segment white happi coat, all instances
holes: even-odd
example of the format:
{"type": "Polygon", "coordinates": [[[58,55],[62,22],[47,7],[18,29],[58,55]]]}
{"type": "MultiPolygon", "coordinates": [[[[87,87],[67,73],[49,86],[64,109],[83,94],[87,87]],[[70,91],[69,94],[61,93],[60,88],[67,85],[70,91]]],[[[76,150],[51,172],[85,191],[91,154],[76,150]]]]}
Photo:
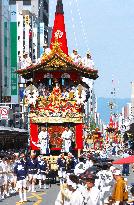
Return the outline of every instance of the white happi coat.
{"type": "Polygon", "coordinates": [[[40,147],[41,154],[46,154],[47,150],[48,148],[49,150],[49,135],[47,131],[43,132],[45,131],[41,131],[38,136],[38,139],[40,147]]]}
{"type": "Polygon", "coordinates": [[[61,137],[63,140],[63,148],[64,152],[69,152],[69,148],[71,147],[72,136],[73,134],[71,130],[67,130],[69,131],[65,130],[62,134],[61,137]]]}
{"type": "Polygon", "coordinates": [[[87,205],[99,205],[100,203],[100,190],[96,187],[95,186],[93,187],[89,190],[86,190],[85,193],[85,201],[87,205]]]}
{"type": "Polygon", "coordinates": [[[84,199],[81,193],[77,187],[76,191],[72,192],[72,194],[70,198],[70,205],[84,205],[84,199]]]}
{"type": "Polygon", "coordinates": [[[94,68],[94,61],[92,59],[85,57],[82,59],[82,62],[83,66],[88,67],[92,69],[94,68]]]}

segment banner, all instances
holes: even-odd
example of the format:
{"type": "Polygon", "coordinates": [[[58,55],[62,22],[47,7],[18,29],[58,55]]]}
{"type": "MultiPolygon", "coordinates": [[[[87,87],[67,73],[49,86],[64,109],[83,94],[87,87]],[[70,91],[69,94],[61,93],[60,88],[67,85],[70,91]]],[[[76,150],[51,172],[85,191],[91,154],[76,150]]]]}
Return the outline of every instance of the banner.
{"type": "Polygon", "coordinates": [[[43,53],[43,49],[44,41],[44,23],[40,23],[40,57],[43,53]]]}
{"type": "Polygon", "coordinates": [[[25,15],[25,25],[29,25],[30,22],[29,15],[25,15]]]}

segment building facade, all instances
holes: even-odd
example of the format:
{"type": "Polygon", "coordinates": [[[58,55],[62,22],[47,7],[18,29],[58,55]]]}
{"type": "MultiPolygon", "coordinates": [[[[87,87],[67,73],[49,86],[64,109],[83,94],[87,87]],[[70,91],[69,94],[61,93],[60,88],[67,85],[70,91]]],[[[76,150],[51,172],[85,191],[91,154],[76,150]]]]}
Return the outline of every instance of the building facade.
{"type": "Polygon", "coordinates": [[[1,0],[0,3],[0,102],[9,101],[10,101],[11,92],[10,87],[10,82],[11,84],[10,77],[10,23],[9,25],[10,20],[9,5],[9,0],[1,0]]]}
{"type": "MultiPolygon", "coordinates": [[[[11,53],[10,54],[11,56],[15,56],[15,58],[11,59],[11,103],[15,103],[19,102],[23,100],[23,96],[22,95],[24,88],[25,80],[21,78],[18,79],[18,77],[15,73],[16,70],[20,68],[24,53],[28,53],[28,55],[31,59],[33,63],[36,63],[38,59],[43,51],[42,47],[43,47],[44,42],[48,42],[48,30],[49,8],[49,1],[47,0],[25,0],[21,1],[17,0],[11,0],[9,1],[10,7],[11,20],[10,25],[10,34],[11,42],[13,42],[14,42],[14,49],[11,49],[11,53]],[[43,27],[43,30],[40,28],[43,27]],[[19,90],[18,87],[18,83],[19,85],[19,90]],[[41,36],[42,38],[39,37],[41,36]]],[[[12,43],[11,43],[11,47],[12,47],[12,43]]]]}

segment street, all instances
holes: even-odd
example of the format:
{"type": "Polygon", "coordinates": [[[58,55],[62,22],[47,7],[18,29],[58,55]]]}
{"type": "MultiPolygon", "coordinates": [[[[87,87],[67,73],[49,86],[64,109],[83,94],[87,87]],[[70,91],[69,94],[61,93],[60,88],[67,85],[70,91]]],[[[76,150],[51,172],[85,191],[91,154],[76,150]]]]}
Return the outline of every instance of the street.
{"type": "MultiPolygon", "coordinates": [[[[28,201],[22,204],[31,205],[45,205],[43,204],[49,205],[53,205],[59,190],[59,186],[54,184],[54,185],[51,186],[51,188],[43,190],[44,189],[39,189],[37,184],[36,188],[36,192],[34,193],[27,193],[27,199],[28,201]]],[[[3,205],[14,205],[21,204],[23,203],[18,203],[19,199],[20,201],[18,193],[16,194],[15,194],[2,201],[0,201],[0,204],[3,205]]]]}
{"type": "MultiPolygon", "coordinates": [[[[57,196],[59,189],[59,185],[57,184],[52,184],[52,186],[48,189],[42,190],[44,189],[39,189],[39,187],[40,186],[36,185],[36,192],[34,193],[27,193],[27,196],[28,202],[23,203],[23,204],[30,205],[45,205],[43,204],[50,205],[54,205],[55,200],[57,196]]],[[[16,203],[20,200],[19,197],[18,193],[15,194],[7,198],[3,201],[0,202],[1,205],[16,205],[21,203],[16,203]]],[[[128,180],[128,188],[129,190],[132,182],[133,184],[134,180],[134,172],[133,174],[132,170],[130,165],[130,175],[127,177],[126,177],[128,180]]],[[[122,170],[122,165],[117,165],[119,166],[115,166],[122,170]]],[[[130,196],[130,193],[129,194],[130,196]]]]}

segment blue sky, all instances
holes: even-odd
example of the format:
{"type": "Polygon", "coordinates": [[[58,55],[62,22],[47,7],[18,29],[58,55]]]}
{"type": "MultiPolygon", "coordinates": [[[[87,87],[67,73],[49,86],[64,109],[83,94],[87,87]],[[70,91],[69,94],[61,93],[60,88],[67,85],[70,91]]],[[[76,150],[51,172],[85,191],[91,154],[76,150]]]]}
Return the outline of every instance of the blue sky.
{"type": "MultiPolygon", "coordinates": [[[[91,51],[93,60],[95,61],[96,66],[99,71],[99,78],[95,82],[95,92],[98,97],[110,97],[110,93],[112,88],[112,80],[113,78],[116,87],[117,93],[117,97],[123,98],[127,97],[129,98],[131,94],[131,82],[134,81],[134,0],[63,0],[65,16],[65,20],[67,36],[68,41],[69,53],[72,53],[73,48],[77,48],[80,55],[84,57],[86,52],[88,49],[91,51]]],[[[53,26],[54,14],[57,0],[50,0],[50,23],[49,21],[50,26],[53,26]]]]}

